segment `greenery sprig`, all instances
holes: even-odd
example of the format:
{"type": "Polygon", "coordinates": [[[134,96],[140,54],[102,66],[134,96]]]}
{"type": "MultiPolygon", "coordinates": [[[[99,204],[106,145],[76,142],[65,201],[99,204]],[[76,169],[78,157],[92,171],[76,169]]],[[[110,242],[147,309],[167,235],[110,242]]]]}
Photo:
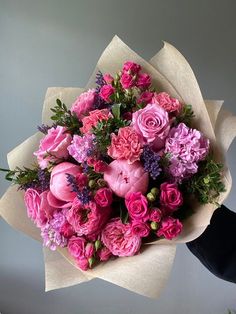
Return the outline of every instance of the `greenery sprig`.
{"type": "Polygon", "coordinates": [[[193,118],[194,118],[194,113],[192,109],[192,106],[190,105],[183,105],[183,106],[180,113],[176,118],[176,124],[182,123],[180,122],[187,124],[185,125],[190,126],[193,118]]]}

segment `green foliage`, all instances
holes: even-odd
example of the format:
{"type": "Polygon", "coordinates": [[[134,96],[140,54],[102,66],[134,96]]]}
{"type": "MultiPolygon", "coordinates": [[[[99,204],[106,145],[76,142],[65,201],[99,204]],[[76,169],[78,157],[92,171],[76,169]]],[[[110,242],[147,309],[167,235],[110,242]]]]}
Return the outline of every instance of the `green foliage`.
{"type": "Polygon", "coordinates": [[[8,173],[5,175],[5,179],[12,182],[12,183],[17,184],[21,187],[22,187],[28,184],[37,183],[38,181],[38,172],[39,168],[37,167],[36,167],[32,169],[25,167],[22,169],[18,167],[16,167],[15,170],[5,169],[0,168],[0,171],[4,171],[8,173]]]}
{"type": "Polygon", "coordinates": [[[190,105],[183,105],[183,106],[180,113],[176,118],[176,122],[177,124],[182,123],[180,122],[187,124],[185,125],[190,126],[193,118],[194,118],[194,113],[192,109],[192,106],[190,105]]]}

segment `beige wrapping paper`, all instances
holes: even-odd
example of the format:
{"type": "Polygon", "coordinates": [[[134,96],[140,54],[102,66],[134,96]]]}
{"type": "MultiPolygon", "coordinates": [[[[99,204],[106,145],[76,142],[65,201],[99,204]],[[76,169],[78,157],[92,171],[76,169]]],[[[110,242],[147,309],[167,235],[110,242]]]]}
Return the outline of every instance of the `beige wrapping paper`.
{"type": "MultiPolygon", "coordinates": [[[[152,58],[149,63],[144,60],[123,43],[116,35],[103,53],[86,87],[90,88],[95,86],[95,75],[98,70],[113,74],[120,70],[125,61],[132,60],[142,65],[144,69],[152,76],[154,85],[161,90],[164,90],[181,101],[192,105],[196,116],[195,124],[211,141],[216,158],[224,163],[225,167],[223,179],[226,187],[226,192],[221,194],[218,202],[222,203],[230,191],[232,183],[230,173],[226,164],[226,153],[236,134],[236,117],[222,108],[222,101],[209,100],[204,102],[197,81],[191,68],[183,56],[171,44],[165,43],[159,53],[152,58]]],[[[46,291],[74,285],[96,278],[100,278],[140,294],[153,298],[158,297],[168,278],[174,259],[176,247],[176,243],[189,241],[199,236],[205,229],[209,223],[216,206],[211,204],[202,206],[196,204],[194,214],[185,221],[183,233],[174,241],[161,240],[144,246],[141,253],[133,257],[119,258],[100,264],[93,269],[85,272],[76,268],[73,260],[68,254],[66,249],[59,249],[53,252],[44,247],[46,291]]],[[[37,240],[41,241],[39,229],[28,219],[23,200],[23,192],[17,191],[17,187],[10,187],[0,201],[0,214],[10,225],[37,240]]],[[[69,108],[75,99],[85,89],[77,88],[56,88],[48,88],[44,102],[42,122],[50,125],[50,108],[54,106],[57,98],[61,99],[69,108]]],[[[34,160],[32,154],[37,148],[41,135],[36,133],[8,154],[8,162],[11,170],[18,166],[31,166],[34,160]]]]}

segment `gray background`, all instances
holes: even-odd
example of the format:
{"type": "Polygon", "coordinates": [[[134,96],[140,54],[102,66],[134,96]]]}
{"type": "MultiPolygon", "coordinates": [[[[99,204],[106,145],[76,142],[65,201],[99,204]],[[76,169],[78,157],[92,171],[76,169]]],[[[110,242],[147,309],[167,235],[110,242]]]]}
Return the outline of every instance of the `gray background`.
{"type": "MultiPolygon", "coordinates": [[[[0,165],[6,167],[6,153],[35,131],[35,126],[40,124],[41,110],[45,92],[48,86],[84,86],[102,51],[115,34],[119,35],[126,43],[144,57],[149,59],[162,45],[161,40],[166,40],[175,45],[185,56],[192,66],[199,81],[204,97],[210,99],[224,99],[226,107],[235,113],[236,49],[235,39],[236,31],[236,0],[212,1],[207,0],[189,1],[162,1],[86,0],[57,0],[0,0],[0,93],[1,97],[0,130],[0,165]]],[[[227,308],[236,308],[236,287],[215,277],[205,269],[183,244],[178,247],[175,263],[168,283],[159,300],[150,300],[103,281],[97,280],[70,288],[44,293],[44,279],[43,258],[40,244],[9,227],[4,221],[0,220],[0,313],[7,314],[67,313],[92,314],[148,313],[215,314],[226,313],[227,308]]],[[[234,177],[236,173],[235,157],[236,148],[235,142],[229,151],[228,159],[234,177]]],[[[234,209],[236,191],[234,186],[232,192],[225,204],[234,209]]],[[[1,175],[0,193],[3,194],[7,184],[1,175]]]]}

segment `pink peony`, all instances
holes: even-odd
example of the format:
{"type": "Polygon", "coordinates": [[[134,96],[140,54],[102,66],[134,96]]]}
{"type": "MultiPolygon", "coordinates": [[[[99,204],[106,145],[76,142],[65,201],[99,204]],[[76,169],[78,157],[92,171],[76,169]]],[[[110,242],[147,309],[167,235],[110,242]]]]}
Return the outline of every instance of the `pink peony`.
{"type": "Polygon", "coordinates": [[[129,164],[131,164],[140,159],[140,156],[142,152],[140,141],[140,137],[132,127],[127,126],[127,127],[120,128],[118,132],[118,135],[112,134],[111,137],[111,144],[108,148],[108,152],[107,150],[108,155],[114,159],[123,159],[127,160],[129,164]]]}
{"type": "Polygon", "coordinates": [[[47,198],[49,205],[53,207],[54,208],[58,208],[56,209],[63,208],[69,208],[71,206],[71,202],[64,201],[60,200],[53,195],[51,191],[48,191],[47,198]]]}
{"type": "Polygon", "coordinates": [[[179,220],[172,217],[167,217],[162,220],[160,229],[157,232],[157,236],[159,237],[163,236],[167,239],[170,240],[176,237],[181,233],[182,229],[182,224],[179,220]]]}
{"type": "Polygon", "coordinates": [[[176,184],[170,183],[164,182],[166,183],[162,183],[160,187],[160,202],[163,207],[168,209],[172,211],[174,211],[180,207],[183,203],[183,198],[181,193],[178,188],[176,184]]]}
{"type": "Polygon", "coordinates": [[[112,255],[111,251],[106,247],[101,248],[98,252],[98,254],[100,261],[107,261],[112,255]]]}
{"type": "Polygon", "coordinates": [[[122,71],[125,72],[126,72],[130,73],[134,75],[134,74],[138,74],[141,69],[141,66],[140,65],[135,63],[132,61],[126,61],[123,66],[123,67],[122,71]]]}
{"type": "Polygon", "coordinates": [[[76,194],[75,192],[72,192],[72,188],[68,182],[67,175],[71,175],[75,177],[81,173],[81,168],[78,166],[74,164],[68,162],[64,162],[54,167],[51,174],[50,185],[50,190],[54,197],[61,201],[67,202],[71,202],[75,198],[76,194]]]}
{"type": "Polygon", "coordinates": [[[56,126],[58,127],[49,129],[47,135],[40,140],[40,143],[38,151],[34,152],[34,154],[37,158],[39,164],[42,169],[45,169],[48,165],[50,163],[55,163],[64,159],[68,158],[69,154],[67,148],[70,144],[72,140],[72,136],[68,133],[66,133],[67,129],[66,128],[61,126],[56,126]]]}
{"type": "Polygon", "coordinates": [[[141,246],[141,239],[139,236],[132,234],[132,229],[130,224],[123,224],[119,218],[115,218],[110,220],[102,231],[101,237],[102,241],[106,247],[110,250],[113,255],[118,256],[132,256],[136,254],[139,250],[141,246]]]}
{"type": "Polygon", "coordinates": [[[85,134],[85,133],[89,133],[93,127],[96,127],[97,123],[102,121],[104,120],[108,120],[111,115],[108,109],[102,109],[100,110],[94,110],[88,113],[90,114],[82,119],[83,127],[80,128],[80,131],[85,134]]]}
{"type": "Polygon", "coordinates": [[[134,87],[135,85],[135,81],[133,76],[128,73],[122,73],[120,80],[120,82],[122,86],[124,89],[128,89],[134,87]]]}
{"type": "Polygon", "coordinates": [[[110,97],[114,94],[115,90],[113,86],[112,88],[112,85],[108,84],[109,85],[105,85],[101,87],[99,94],[102,99],[109,103],[110,101],[111,103],[111,99],[110,97]]]}
{"type": "Polygon", "coordinates": [[[107,183],[111,190],[117,195],[121,197],[125,197],[128,192],[140,192],[144,194],[146,193],[148,186],[149,177],[147,171],[146,173],[141,163],[137,161],[132,164],[128,164],[127,160],[115,160],[108,165],[108,169],[104,173],[104,179],[107,183]]]}
{"type": "Polygon", "coordinates": [[[148,224],[146,223],[145,223],[138,221],[133,221],[132,224],[132,230],[133,234],[138,235],[140,237],[146,237],[148,236],[150,232],[150,228],[148,224]]]}
{"type": "Polygon", "coordinates": [[[113,84],[111,83],[115,80],[114,79],[109,73],[105,73],[103,76],[104,81],[108,84],[113,84]]]}
{"type": "Polygon", "coordinates": [[[164,92],[160,92],[162,93],[156,93],[153,95],[152,102],[157,104],[167,111],[169,113],[174,113],[178,114],[180,111],[182,107],[182,105],[177,98],[173,98],[168,94],[164,92]]]}
{"type": "Polygon", "coordinates": [[[164,109],[159,106],[155,104],[149,104],[143,109],[141,109],[133,113],[132,122],[132,126],[136,131],[142,138],[144,143],[146,143],[154,145],[156,149],[160,150],[164,146],[164,142],[170,130],[170,124],[168,114],[164,109]]]}
{"type": "Polygon", "coordinates": [[[149,215],[148,202],[146,198],[142,193],[138,192],[132,192],[125,195],[125,203],[128,210],[129,215],[133,220],[141,222],[145,222],[149,219],[149,215]]]}
{"type": "Polygon", "coordinates": [[[153,93],[148,91],[143,91],[145,92],[142,92],[137,100],[138,105],[139,104],[143,103],[145,104],[152,103],[153,93]]]}
{"type": "Polygon", "coordinates": [[[72,105],[71,110],[71,112],[74,112],[78,118],[78,119],[82,120],[83,116],[87,115],[89,111],[93,108],[94,100],[95,102],[95,97],[96,93],[94,89],[89,89],[89,90],[81,94],[72,105]]]}
{"type": "Polygon", "coordinates": [[[141,89],[143,90],[149,88],[151,84],[151,77],[146,73],[140,73],[137,78],[136,82],[136,86],[141,89]]]}
{"type": "Polygon", "coordinates": [[[149,219],[152,221],[156,222],[160,222],[162,218],[162,212],[161,210],[157,208],[153,208],[151,211],[149,219]]]}
{"type": "Polygon", "coordinates": [[[99,188],[101,189],[97,190],[94,198],[95,201],[99,206],[104,207],[110,206],[112,203],[113,198],[112,197],[112,191],[108,188],[99,188]]]}

